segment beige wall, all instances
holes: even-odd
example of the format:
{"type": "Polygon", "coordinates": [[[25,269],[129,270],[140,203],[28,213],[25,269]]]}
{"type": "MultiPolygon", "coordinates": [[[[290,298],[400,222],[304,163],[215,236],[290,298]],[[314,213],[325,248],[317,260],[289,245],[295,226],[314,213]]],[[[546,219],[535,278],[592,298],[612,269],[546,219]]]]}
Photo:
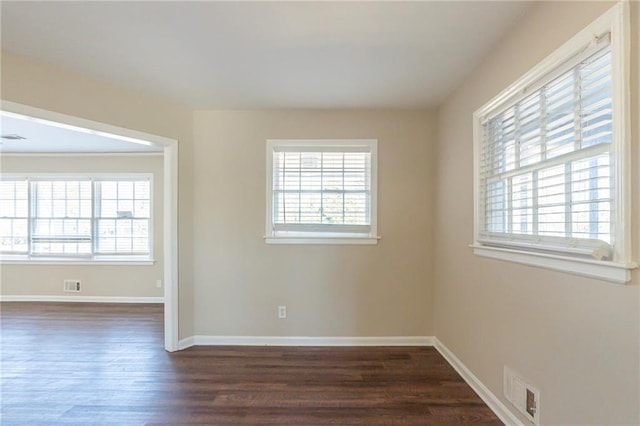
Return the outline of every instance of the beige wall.
{"type": "Polygon", "coordinates": [[[163,280],[163,160],[163,156],[34,156],[9,156],[5,155],[0,158],[0,170],[5,173],[153,173],[153,253],[156,261],[154,265],[117,266],[79,265],[52,265],[4,264],[0,269],[0,295],[90,296],[129,297],[163,297],[163,288],[156,288],[156,280],[163,280]],[[82,291],[78,293],[63,293],[63,279],[78,279],[82,281],[82,291]]]}
{"type": "MultiPolygon", "coordinates": [[[[472,113],[607,9],[611,5],[589,2],[544,2],[536,5],[440,109],[438,123],[435,243],[435,335],[465,363],[495,395],[502,397],[502,373],[504,364],[509,366],[531,381],[541,392],[541,423],[547,425],[640,424],[640,362],[639,317],[640,281],[638,271],[634,271],[632,283],[625,285],[617,285],[558,272],[476,257],[468,246],[473,238],[472,113]]],[[[638,2],[633,4],[633,86],[634,158],[636,171],[633,192],[635,210],[633,231],[636,254],[639,242],[638,128],[640,109],[638,95],[639,61],[638,2]]]]}
{"type": "Polygon", "coordinates": [[[296,336],[423,336],[432,334],[430,271],[431,267],[432,179],[433,114],[427,111],[200,111],[195,113],[194,140],[194,215],[195,330],[199,335],[296,336]],[[365,246],[343,245],[265,245],[266,139],[318,138],[378,138],[379,175],[378,230],[382,238],[378,245],[365,246]],[[287,320],[277,320],[277,305],[288,305],[287,320]]]}
{"type": "Polygon", "coordinates": [[[432,334],[430,273],[432,170],[433,115],[427,111],[365,111],[195,112],[195,130],[199,133],[195,158],[192,142],[194,114],[186,109],[5,52],[2,56],[2,99],[172,138],[179,139],[179,210],[180,338],[195,334],[254,335],[400,336],[432,334]],[[269,246],[263,242],[265,205],[265,139],[288,138],[378,138],[380,146],[379,229],[383,239],[378,246],[269,246]],[[275,310],[280,303],[289,306],[289,319],[277,322],[275,310]],[[197,182],[192,186],[192,174],[198,174],[197,182]],[[229,180],[234,176],[242,176],[238,181],[229,180]]]}
{"type": "Polygon", "coordinates": [[[180,338],[193,335],[193,281],[192,252],[192,113],[189,109],[118,87],[100,82],[70,71],[56,68],[13,54],[2,52],[1,87],[1,99],[61,113],[166,137],[178,140],[179,160],[179,284],[180,338]]]}

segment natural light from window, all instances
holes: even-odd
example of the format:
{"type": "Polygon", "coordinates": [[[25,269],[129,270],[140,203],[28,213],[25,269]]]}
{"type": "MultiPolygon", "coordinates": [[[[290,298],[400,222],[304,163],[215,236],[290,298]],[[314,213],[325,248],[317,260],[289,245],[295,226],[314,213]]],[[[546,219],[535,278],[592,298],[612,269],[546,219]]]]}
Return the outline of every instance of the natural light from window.
{"type": "Polygon", "coordinates": [[[0,182],[0,252],[4,255],[14,255],[13,260],[54,258],[60,260],[98,260],[102,257],[122,260],[151,259],[151,176],[121,177],[11,177],[3,176],[0,182]]]}
{"type": "Polygon", "coordinates": [[[350,239],[365,238],[370,244],[372,232],[375,228],[375,175],[376,141],[268,141],[268,182],[268,212],[267,237],[288,238],[287,242],[318,242],[317,238],[350,239]]]}

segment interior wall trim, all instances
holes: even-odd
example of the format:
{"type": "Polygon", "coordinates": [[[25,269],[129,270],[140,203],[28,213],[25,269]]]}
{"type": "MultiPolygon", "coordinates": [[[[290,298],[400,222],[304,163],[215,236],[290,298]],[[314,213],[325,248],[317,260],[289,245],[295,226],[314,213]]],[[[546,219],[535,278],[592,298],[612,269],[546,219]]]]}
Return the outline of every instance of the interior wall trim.
{"type": "Polygon", "coordinates": [[[218,336],[196,335],[180,340],[178,346],[180,349],[185,349],[191,346],[210,346],[227,345],[250,346],[433,346],[433,336],[415,336],[361,337],[323,337],[289,336],[218,336]]]}
{"type": "Polygon", "coordinates": [[[435,348],[458,373],[465,381],[498,417],[505,425],[524,426],[524,423],[503,404],[501,400],[482,383],[460,360],[457,356],[444,345],[441,341],[434,337],[433,339],[435,348]]]}
{"type": "Polygon", "coordinates": [[[44,295],[0,295],[0,302],[64,302],[87,303],[164,303],[164,297],[122,297],[100,296],[66,296],[44,295]]]}

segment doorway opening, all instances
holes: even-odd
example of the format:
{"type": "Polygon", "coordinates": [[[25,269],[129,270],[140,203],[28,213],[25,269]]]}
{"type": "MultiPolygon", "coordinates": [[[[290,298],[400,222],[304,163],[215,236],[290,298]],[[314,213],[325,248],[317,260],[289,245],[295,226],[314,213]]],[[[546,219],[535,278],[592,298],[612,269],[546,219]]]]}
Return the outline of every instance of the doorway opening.
{"type": "MultiPolygon", "coordinates": [[[[19,148],[12,144],[20,142],[20,135],[16,131],[14,136],[5,134],[9,125],[3,125],[3,145],[1,150],[2,154],[27,155],[34,153],[65,156],[65,153],[69,155],[90,155],[95,152],[105,154],[106,144],[112,144],[108,155],[129,152],[133,155],[151,155],[155,153],[162,156],[162,258],[163,262],[162,275],[163,296],[164,310],[164,346],[167,351],[178,351],[178,235],[177,231],[178,185],[178,141],[173,139],[72,116],[3,100],[0,114],[4,124],[31,126],[32,132],[47,126],[61,132],[74,132],[85,136],[83,143],[71,136],[64,138],[64,142],[44,146],[40,144],[24,144],[19,148]],[[88,137],[92,143],[86,143],[88,137]]],[[[117,212],[123,215],[127,212],[117,212]]]]}

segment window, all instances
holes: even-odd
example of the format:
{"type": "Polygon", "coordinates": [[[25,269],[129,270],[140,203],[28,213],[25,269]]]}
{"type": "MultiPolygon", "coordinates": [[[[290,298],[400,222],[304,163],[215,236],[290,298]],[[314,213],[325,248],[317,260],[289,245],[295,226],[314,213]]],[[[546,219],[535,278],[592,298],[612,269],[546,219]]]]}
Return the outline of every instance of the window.
{"type": "Polygon", "coordinates": [[[630,259],[629,238],[625,223],[629,223],[627,198],[629,145],[625,121],[627,100],[623,86],[626,73],[623,40],[620,15],[624,6],[618,5],[528,73],[495,99],[474,113],[476,204],[475,252],[482,255],[622,282],[630,280],[628,270],[636,266],[630,259]]]}
{"type": "Polygon", "coordinates": [[[23,179],[21,180],[6,180],[0,181],[0,250],[4,253],[28,253],[28,240],[29,236],[28,227],[28,181],[23,179]]]}
{"type": "Polygon", "coordinates": [[[376,190],[377,140],[314,140],[310,141],[272,140],[267,142],[267,229],[266,242],[271,243],[336,243],[377,244],[376,223],[376,190]]]}
{"type": "Polygon", "coordinates": [[[91,256],[92,251],[92,234],[91,230],[92,208],[92,201],[91,180],[36,180],[32,182],[31,255],[91,256]]]}
{"type": "Polygon", "coordinates": [[[97,237],[96,252],[102,254],[136,254],[143,255],[149,253],[149,241],[150,203],[150,186],[148,180],[136,181],[125,180],[121,181],[106,180],[96,182],[96,219],[97,237]]]}
{"type": "Polygon", "coordinates": [[[0,198],[2,202],[0,213],[1,252],[6,260],[42,260],[47,259],[70,260],[149,260],[151,256],[150,226],[151,222],[151,177],[147,175],[119,177],[99,177],[33,176],[13,179],[4,175],[0,183],[0,198]]]}

